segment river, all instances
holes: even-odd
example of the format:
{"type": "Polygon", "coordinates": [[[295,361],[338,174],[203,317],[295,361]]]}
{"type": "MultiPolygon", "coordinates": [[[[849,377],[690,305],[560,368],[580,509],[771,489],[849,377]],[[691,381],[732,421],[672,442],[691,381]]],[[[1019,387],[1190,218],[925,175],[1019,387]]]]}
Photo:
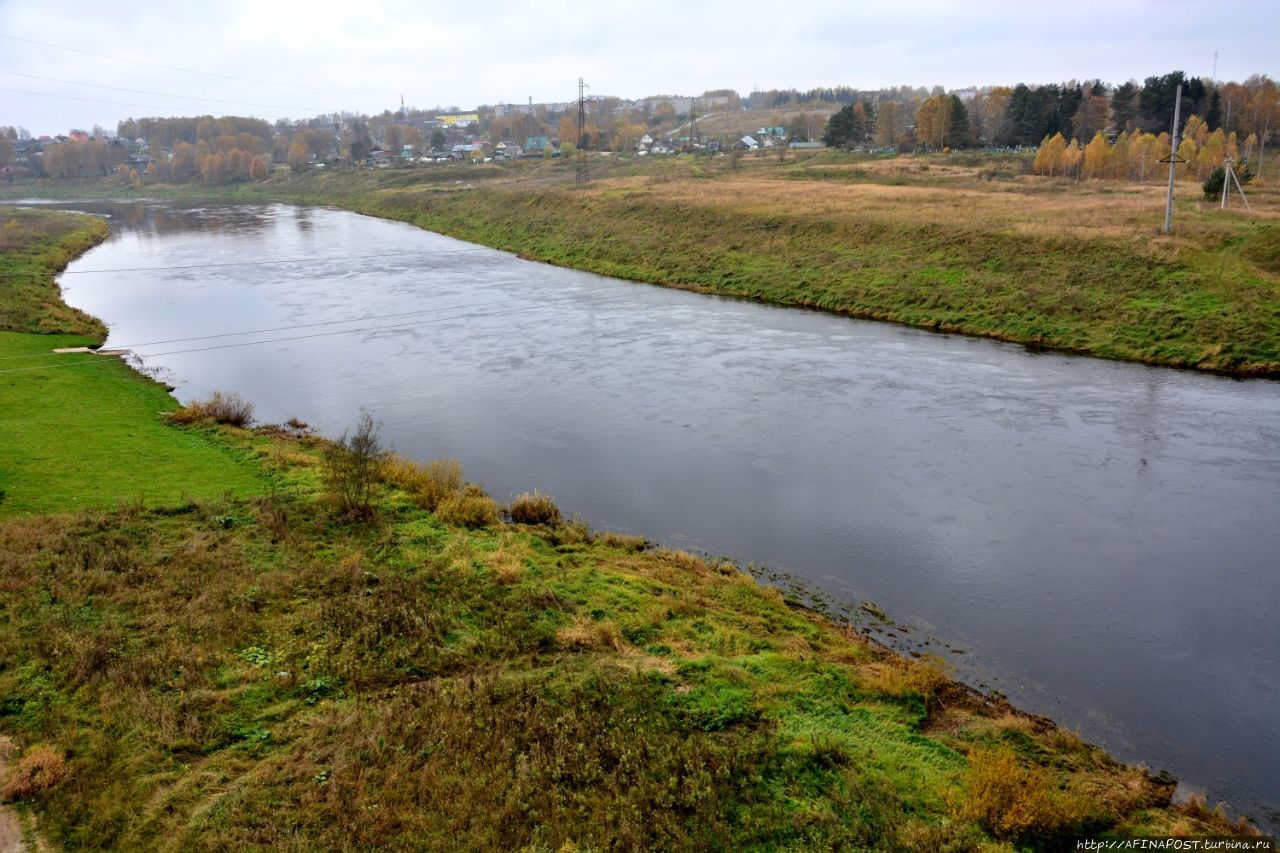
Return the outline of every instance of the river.
{"type": "Polygon", "coordinates": [[[71,265],[61,279],[68,301],[110,323],[108,346],[129,348],[188,400],[234,389],[253,401],[260,423],[299,418],[327,434],[340,435],[367,408],[397,452],[420,459],[453,456],[500,501],[535,486],[596,526],[787,572],[843,602],[872,601],[900,626],[879,632],[901,648],[941,653],[969,681],[1079,731],[1124,760],[1171,771],[1185,784],[1274,828],[1280,791],[1280,385],[1029,351],[1015,346],[661,289],[533,263],[406,226],[324,208],[137,203],[64,205],[111,216],[112,238],[71,265]]]}

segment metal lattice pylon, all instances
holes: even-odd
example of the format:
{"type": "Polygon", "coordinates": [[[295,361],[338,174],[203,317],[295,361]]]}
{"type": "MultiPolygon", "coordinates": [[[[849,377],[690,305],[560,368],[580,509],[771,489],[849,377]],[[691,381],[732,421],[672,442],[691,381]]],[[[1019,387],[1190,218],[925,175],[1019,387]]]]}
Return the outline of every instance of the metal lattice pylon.
{"type": "Polygon", "coordinates": [[[581,77],[579,83],[578,116],[577,126],[578,130],[578,136],[575,155],[576,177],[578,183],[586,184],[589,180],[588,163],[583,144],[586,128],[586,102],[585,91],[587,86],[581,77]]]}

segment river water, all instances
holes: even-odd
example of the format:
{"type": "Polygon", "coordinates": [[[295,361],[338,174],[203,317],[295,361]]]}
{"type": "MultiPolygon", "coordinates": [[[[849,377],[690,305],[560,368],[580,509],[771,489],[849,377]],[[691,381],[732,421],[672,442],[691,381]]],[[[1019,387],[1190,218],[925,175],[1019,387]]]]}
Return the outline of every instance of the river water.
{"type": "Polygon", "coordinates": [[[129,347],[188,400],[234,389],[253,401],[261,423],[297,417],[328,434],[339,435],[367,408],[397,452],[420,459],[453,456],[500,501],[535,486],[592,524],[789,573],[846,602],[872,601],[902,627],[889,629],[899,647],[941,653],[970,681],[1073,728],[1125,760],[1173,772],[1185,785],[1276,827],[1280,785],[1280,383],[1244,381],[1023,350],[1019,347],[650,287],[532,263],[406,226],[321,208],[133,203],[72,205],[111,216],[112,238],[76,262],[61,279],[68,300],[111,324],[110,346],[129,347]]]}

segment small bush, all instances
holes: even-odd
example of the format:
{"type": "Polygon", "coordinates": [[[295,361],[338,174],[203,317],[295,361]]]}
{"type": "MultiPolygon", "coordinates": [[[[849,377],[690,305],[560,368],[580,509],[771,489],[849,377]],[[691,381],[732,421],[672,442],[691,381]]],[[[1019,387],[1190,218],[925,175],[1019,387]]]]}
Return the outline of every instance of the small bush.
{"type": "Polygon", "coordinates": [[[1043,768],[1020,766],[1016,755],[1007,748],[983,748],[971,753],[967,794],[960,811],[962,817],[976,822],[985,830],[999,839],[1017,842],[1031,842],[1048,840],[1081,827],[1088,818],[1088,803],[1080,794],[1054,782],[1043,768]]]}
{"type": "Polygon", "coordinates": [[[462,490],[464,483],[460,461],[456,459],[444,458],[431,461],[421,465],[410,460],[397,457],[390,461],[386,473],[387,481],[406,491],[418,504],[429,511],[435,511],[444,500],[457,494],[462,490]]]}
{"type": "Polygon", "coordinates": [[[236,392],[227,392],[215,391],[208,399],[193,401],[188,405],[169,414],[170,420],[177,424],[187,425],[207,421],[244,428],[253,422],[254,405],[236,392]]]}
{"type": "Polygon", "coordinates": [[[0,799],[11,801],[22,799],[33,796],[49,789],[71,776],[71,768],[61,750],[47,744],[37,744],[28,749],[21,759],[8,775],[0,792],[0,799]]]}
{"type": "Polygon", "coordinates": [[[561,513],[551,496],[543,494],[535,489],[532,493],[526,492],[516,497],[512,502],[509,509],[512,522],[520,524],[556,526],[561,523],[562,517],[561,513]]]}
{"type": "Polygon", "coordinates": [[[498,505],[477,486],[469,485],[459,493],[444,500],[436,510],[437,517],[447,524],[473,529],[483,528],[496,524],[499,520],[498,505]]]}
{"type": "Polygon", "coordinates": [[[327,496],[339,514],[345,517],[367,517],[371,515],[373,490],[381,478],[390,454],[381,445],[378,426],[368,412],[362,412],[356,432],[352,436],[344,432],[341,438],[327,449],[324,456],[325,467],[324,478],[327,496]]]}

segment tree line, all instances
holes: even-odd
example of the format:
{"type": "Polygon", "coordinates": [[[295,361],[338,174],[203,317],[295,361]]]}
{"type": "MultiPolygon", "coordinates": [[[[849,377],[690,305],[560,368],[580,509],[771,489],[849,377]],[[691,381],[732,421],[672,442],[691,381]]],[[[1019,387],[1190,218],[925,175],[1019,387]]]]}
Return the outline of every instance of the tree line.
{"type": "MultiPolygon", "coordinates": [[[[1168,158],[1173,147],[1169,133],[1156,134],[1135,129],[1111,139],[1099,130],[1086,145],[1074,138],[1069,141],[1059,132],[1045,139],[1037,150],[1032,170],[1037,174],[1053,177],[1072,177],[1079,180],[1096,179],[1114,179],[1140,182],[1165,180],[1169,172],[1159,162],[1168,158]]],[[[1178,178],[1205,182],[1230,159],[1240,164],[1239,170],[1247,176],[1255,157],[1261,159],[1264,143],[1252,132],[1242,141],[1236,132],[1227,133],[1220,127],[1210,130],[1207,121],[1193,114],[1187,121],[1177,152],[1180,165],[1175,174],[1178,178]]]]}
{"type": "MultiPolygon", "coordinates": [[[[1215,83],[1176,72],[1111,86],[1099,80],[1058,84],[985,87],[964,93],[906,87],[872,91],[845,87],[757,92],[749,99],[754,109],[806,106],[791,119],[788,130],[792,139],[820,139],[835,148],[882,147],[902,150],[989,147],[1036,147],[1061,135],[1064,148],[1045,172],[1055,172],[1102,133],[1112,146],[1123,136],[1130,149],[1168,130],[1178,90],[1182,90],[1182,116],[1196,116],[1210,134],[1222,130],[1221,149],[1262,154],[1280,129],[1280,92],[1274,79],[1257,74],[1242,82],[1215,83]],[[836,104],[841,106],[828,121],[821,116],[836,104]],[[1233,134],[1239,141],[1233,149],[1228,141],[1233,134]]],[[[455,109],[388,111],[374,117],[335,113],[297,121],[281,120],[273,124],[246,117],[130,118],[120,123],[116,140],[104,135],[45,146],[43,158],[31,167],[39,177],[89,177],[115,173],[131,180],[149,176],[168,181],[202,181],[213,184],[264,178],[273,163],[300,169],[314,162],[361,163],[377,144],[390,151],[436,149],[477,136],[525,144],[528,139],[555,138],[587,150],[632,151],[644,134],[675,126],[678,134],[693,135],[698,117],[698,99],[651,99],[642,107],[612,97],[590,102],[585,127],[578,129],[576,110],[558,112],[542,104],[525,110],[477,107],[480,124],[464,131],[456,128],[423,130],[423,120],[455,109]],[[129,155],[141,139],[154,162],[144,166],[129,155]]],[[[12,128],[0,129],[0,163],[14,163],[14,145],[23,135],[12,128]]],[[[1093,175],[1081,153],[1077,171],[1093,175]]],[[[717,90],[703,95],[725,97],[729,90],[717,90]]]]}
{"type": "Polygon", "coordinates": [[[865,96],[840,108],[831,118],[822,137],[828,146],[844,148],[872,145],[906,148],[1033,147],[1058,134],[1067,140],[1091,140],[1100,130],[1113,139],[1120,134],[1157,133],[1170,129],[1178,88],[1183,89],[1181,116],[1197,115],[1212,130],[1222,129],[1225,134],[1255,135],[1265,144],[1280,128],[1280,92],[1274,79],[1256,74],[1242,83],[1231,82],[1215,85],[1177,71],[1111,87],[1098,80],[1034,86],[986,87],[966,100],[938,89],[923,97],[918,92],[903,100],[901,90],[865,96]]]}

